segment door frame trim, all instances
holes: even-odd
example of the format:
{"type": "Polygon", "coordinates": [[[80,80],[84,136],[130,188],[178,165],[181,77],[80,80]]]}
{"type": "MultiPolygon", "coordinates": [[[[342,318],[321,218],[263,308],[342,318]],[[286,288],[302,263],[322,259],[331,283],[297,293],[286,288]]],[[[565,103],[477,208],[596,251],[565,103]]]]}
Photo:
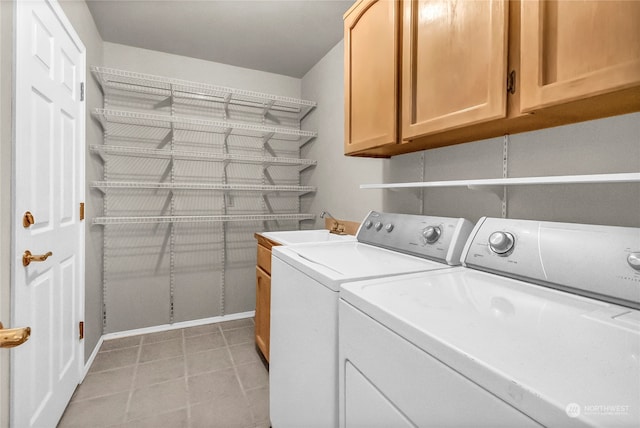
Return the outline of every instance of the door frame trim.
{"type": "MultiPolygon", "coordinates": [[[[0,193],[9,196],[0,201],[0,319],[6,323],[11,321],[11,259],[12,231],[11,226],[13,211],[11,197],[12,193],[13,155],[13,119],[12,110],[14,70],[11,60],[14,56],[13,23],[14,2],[0,1],[0,125],[0,172],[0,193]]],[[[3,382],[0,386],[0,426],[8,426],[10,419],[10,391],[9,382],[3,382]]],[[[10,379],[10,351],[1,350],[0,355],[0,376],[4,379],[10,379]]]]}

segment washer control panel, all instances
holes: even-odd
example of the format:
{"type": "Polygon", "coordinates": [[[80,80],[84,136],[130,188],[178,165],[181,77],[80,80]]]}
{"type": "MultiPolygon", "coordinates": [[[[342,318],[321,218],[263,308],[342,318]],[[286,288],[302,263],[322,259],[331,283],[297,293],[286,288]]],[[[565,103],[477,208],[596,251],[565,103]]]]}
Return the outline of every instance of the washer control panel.
{"type": "Polygon", "coordinates": [[[463,262],[465,266],[542,284],[572,292],[628,306],[640,308],[640,228],[632,228],[532,221],[510,219],[482,218],[477,224],[464,250],[463,262]]]}
{"type": "Polygon", "coordinates": [[[465,243],[473,227],[472,223],[464,219],[413,215],[371,211],[364,220],[357,234],[358,241],[369,244],[425,258],[432,259],[454,265],[460,264],[460,256],[465,243]]]}
{"type": "Polygon", "coordinates": [[[630,267],[637,271],[640,271],[640,252],[633,252],[628,254],[627,261],[630,267]]]}
{"type": "Polygon", "coordinates": [[[434,244],[439,240],[442,233],[440,226],[428,226],[422,230],[422,234],[425,243],[430,245],[434,244]]]}
{"type": "Polygon", "coordinates": [[[490,250],[499,255],[504,256],[508,255],[513,249],[515,245],[515,241],[514,237],[511,233],[507,232],[498,231],[493,233],[489,236],[488,243],[490,250]]]}

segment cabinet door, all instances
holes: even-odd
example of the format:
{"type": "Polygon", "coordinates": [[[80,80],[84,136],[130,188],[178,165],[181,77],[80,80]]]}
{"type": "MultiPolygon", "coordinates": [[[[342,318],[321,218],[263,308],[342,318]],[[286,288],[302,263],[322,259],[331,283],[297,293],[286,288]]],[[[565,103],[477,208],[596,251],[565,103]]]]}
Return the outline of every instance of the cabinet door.
{"type": "Polygon", "coordinates": [[[256,269],[256,299],[255,322],[255,339],[258,347],[267,361],[269,361],[270,322],[270,307],[271,285],[271,277],[258,267],[256,269]]]}
{"type": "Polygon", "coordinates": [[[640,1],[545,1],[531,0],[521,2],[521,111],[528,111],[618,90],[640,84],[640,1]]]}
{"type": "Polygon", "coordinates": [[[346,13],[344,24],[345,56],[345,154],[353,153],[364,150],[398,142],[397,121],[398,92],[399,0],[362,0],[346,13]]]}
{"type": "Polygon", "coordinates": [[[403,8],[402,81],[402,136],[404,140],[505,117],[506,113],[507,38],[508,7],[505,0],[485,0],[479,1],[457,0],[414,0],[404,2],[403,8]]]}

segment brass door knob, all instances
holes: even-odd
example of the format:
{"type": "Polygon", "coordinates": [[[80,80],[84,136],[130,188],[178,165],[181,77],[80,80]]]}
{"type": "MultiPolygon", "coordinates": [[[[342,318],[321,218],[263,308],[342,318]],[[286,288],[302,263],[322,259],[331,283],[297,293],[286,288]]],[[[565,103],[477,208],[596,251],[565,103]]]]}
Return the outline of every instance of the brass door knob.
{"type": "Polygon", "coordinates": [[[10,348],[18,346],[22,344],[27,341],[30,336],[31,332],[30,327],[7,329],[6,330],[0,321],[0,348],[10,348]]]}
{"type": "Polygon", "coordinates": [[[23,216],[23,226],[24,228],[28,228],[35,223],[34,217],[30,211],[26,211],[23,216]]]}
{"type": "Polygon", "coordinates": [[[41,262],[45,261],[48,257],[53,255],[54,254],[50,251],[45,254],[39,255],[33,255],[29,250],[25,250],[22,260],[23,262],[23,266],[28,266],[32,261],[35,262],[41,262]]]}

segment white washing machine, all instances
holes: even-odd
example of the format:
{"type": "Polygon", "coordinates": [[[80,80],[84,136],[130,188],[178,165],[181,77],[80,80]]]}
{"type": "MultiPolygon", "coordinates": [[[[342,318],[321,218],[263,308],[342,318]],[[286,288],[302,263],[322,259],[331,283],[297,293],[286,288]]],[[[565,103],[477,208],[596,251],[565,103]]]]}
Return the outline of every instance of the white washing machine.
{"type": "Polygon", "coordinates": [[[338,427],[338,295],[340,284],[349,281],[415,272],[442,270],[458,264],[466,239],[473,227],[468,220],[372,212],[364,220],[357,234],[357,242],[349,242],[304,244],[273,248],[271,295],[270,381],[270,412],[272,427],[277,428],[338,427]]]}
{"type": "Polygon", "coordinates": [[[344,284],[340,294],[340,426],[345,427],[569,427],[640,427],[640,229],[485,218],[480,220],[466,244],[462,268],[344,284]]]}

